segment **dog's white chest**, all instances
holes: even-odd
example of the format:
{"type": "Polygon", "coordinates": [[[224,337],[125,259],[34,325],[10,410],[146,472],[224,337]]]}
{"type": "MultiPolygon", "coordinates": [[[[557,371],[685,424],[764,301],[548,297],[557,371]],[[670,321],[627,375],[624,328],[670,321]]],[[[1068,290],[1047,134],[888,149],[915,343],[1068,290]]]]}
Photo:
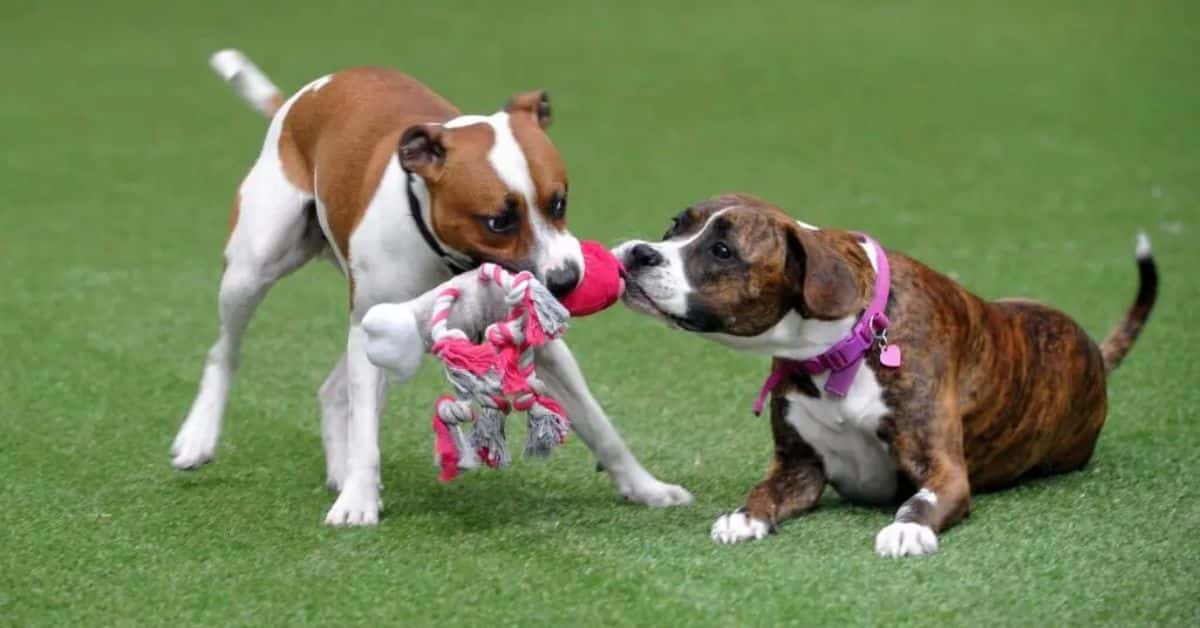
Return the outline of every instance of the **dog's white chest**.
{"type": "Polygon", "coordinates": [[[870,368],[865,365],[860,368],[846,397],[840,399],[823,391],[827,375],[816,376],[812,380],[822,392],[820,399],[797,393],[788,393],[786,421],[795,428],[802,438],[814,448],[823,462],[827,478],[841,496],[854,501],[873,503],[885,503],[894,499],[897,488],[897,468],[888,446],[876,436],[880,419],[888,413],[879,384],[870,368]]]}

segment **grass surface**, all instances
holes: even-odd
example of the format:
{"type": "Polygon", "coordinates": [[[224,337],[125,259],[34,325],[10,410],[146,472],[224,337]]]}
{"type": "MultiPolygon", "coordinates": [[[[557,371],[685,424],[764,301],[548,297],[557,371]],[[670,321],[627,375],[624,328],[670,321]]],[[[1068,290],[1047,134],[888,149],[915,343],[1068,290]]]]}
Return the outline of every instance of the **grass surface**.
{"type": "Polygon", "coordinates": [[[597,2],[358,3],[301,8],[295,2],[77,3],[8,0],[0,26],[6,88],[0,91],[0,277],[0,625],[208,624],[585,625],[939,623],[982,625],[1197,624],[1200,620],[1199,416],[1197,233],[1200,228],[1200,10],[1188,2],[939,2],[781,3],[752,10],[722,1],[616,7],[597,2]],[[839,505],[834,497],[766,542],[719,548],[707,539],[708,526],[759,478],[771,447],[767,426],[747,412],[765,365],[619,310],[576,324],[570,337],[594,388],[647,468],[697,494],[692,507],[657,512],[621,503],[576,438],[550,460],[439,485],[429,461],[428,407],[442,383],[436,368],[393,396],[382,434],[386,514],[377,530],[328,530],[315,390],[345,342],[344,286],[328,265],[312,265],[275,289],[252,326],[217,461],[197,474],[168,468],[167,447],[194,393],[203,355],[215,333],[215,290],[229,198],[257,150],[264,128],[204,67],[211,50],[241,46],[288,89],[348,64],[377,63],[410,71],[469,111],[493,111],[513,92],[544,85],[555,98],[554,137],[572,172],[572,225],[576,233],[605,241],[659,234],[678,207],[729,189],[759,193],[815,224],[860,228],[954,276],[984,296],[1026,295],[1058,304],[1099,337],[1115,322],[1134,294],[1133,233],[1144,227],[1154,239],[1162,276],[1161,299],[1142,340],[1110,382],[1111,414],[1093,463],[1086,471],[979,498],[972,519],[943,536],[941,554],[924,560],[884,561],[870,551],[888,512],[839,505]]]}

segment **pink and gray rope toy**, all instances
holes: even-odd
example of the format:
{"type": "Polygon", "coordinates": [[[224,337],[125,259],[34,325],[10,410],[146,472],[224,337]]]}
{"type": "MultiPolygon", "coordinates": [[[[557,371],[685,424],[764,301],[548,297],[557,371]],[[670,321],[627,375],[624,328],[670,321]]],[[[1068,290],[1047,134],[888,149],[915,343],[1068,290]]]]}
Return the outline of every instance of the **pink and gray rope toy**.
{"type": "Polygon", "coordinates": [[[425,294],[404,303],[380,305],[370,309],[362,324],[369,337],[367,354],[373,363],[406,377],[416,372],[424,352],[440,359],[454,395],[443,395],[435,401],[432,423],[436,437],[434,451],[442,482],[452,481],[462,469],[476,468],[482,463],[494,468],[507,466],[511,460],[505,437],[505,421],[512,410],[527,412],[528,433],[523,455],[546,458],[554,447],[565,442],[570,420],[537,376],[534,363],[535,350],[565,333],[569,316],[583,316],[605,309],[618,299],[624,286],[620,264],[607,249],[595,242],[583,242],[584,267],[580,284],[560,302],[529,272],[512,273],[495,264],[486,263],[449,280],[425,294]]]}

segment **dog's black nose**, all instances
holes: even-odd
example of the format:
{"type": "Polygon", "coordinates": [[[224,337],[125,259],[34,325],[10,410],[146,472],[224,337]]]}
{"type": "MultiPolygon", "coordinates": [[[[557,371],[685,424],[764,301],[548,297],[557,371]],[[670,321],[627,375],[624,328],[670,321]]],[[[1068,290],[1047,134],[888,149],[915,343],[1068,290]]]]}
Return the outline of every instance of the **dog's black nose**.
{"type": "Polygon", "coordinates": [[[549,271],[546,276],[545,285],[556,298],[561,298],[574,289],[578,284],[580,280],[580,268],[571,262],[559,268],[549,271]]]}
{"type": "Polygon", "coordinates": [[[663,257],[655,248],[648,244],[642,243],[636,245],[629,251],[628,258],[628,265],[632,268],[657,266],[663,262],[663,257]]]}

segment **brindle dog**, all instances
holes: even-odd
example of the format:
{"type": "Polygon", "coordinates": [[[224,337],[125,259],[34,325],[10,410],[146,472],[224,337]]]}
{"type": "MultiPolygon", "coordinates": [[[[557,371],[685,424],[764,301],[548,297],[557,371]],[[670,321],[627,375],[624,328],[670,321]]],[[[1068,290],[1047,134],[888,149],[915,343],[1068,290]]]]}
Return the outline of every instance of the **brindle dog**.
{"type": "MultiPolygon", "coordinates": [[[[1136,300],[1122,321],[1099,346],[1070,317],[1048,306],[1026,300],[986,301],[912,258],[890,249],[889,342],[903,348],[903,362],[897,369],[881,366],[878,347],[871,347],[846,396],[834,396],[823,388],[828,374],[792,374],[772,392],[771,421],[776,451],[764,480],[752,489],[742,509],[721,517],[711,530],[714,540],[728,543],[763,537],[785,519],[815,507],[827,483],[850,500],[872,503],[902,502],[893,522],[876,536],[876,552],[886,556],[918,555],[937,551],[937,535],[970,512],[972,492],[1004,488],[1025,479],[1076,470],[1088,463],[1107,414],[1106,377],[1126,355],[1149,315],[1156,296],[1157,276],[1147,240],[1141,235],[1137,255],[1140,285],[1136,300]]],[[[671,325],[739,349],[772,355],[777,360],[803,360],[822,353],[847,334],[871,300],[878,262],[875,250],[851,232],[817,229],[794,220],[775,206],[748,195],[727,195],[706,200],[680,213],[660,243],[628,242],[615,251],[627,267],[626,303],[635,310],[664,319],[671,325]]]]}

